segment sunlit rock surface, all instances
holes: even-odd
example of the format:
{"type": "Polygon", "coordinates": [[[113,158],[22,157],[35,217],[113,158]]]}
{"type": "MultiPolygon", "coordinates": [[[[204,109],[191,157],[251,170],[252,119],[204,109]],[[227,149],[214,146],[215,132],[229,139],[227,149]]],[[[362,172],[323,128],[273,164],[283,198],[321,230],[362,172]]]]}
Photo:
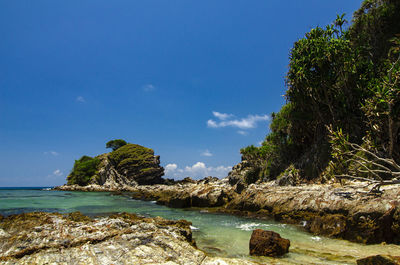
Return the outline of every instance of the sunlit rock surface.
{"type": "Polygon", "coordinates": [[[203,252],[196,248],[193,240],[189,221],[171,221],[160,218],[144,218],[131,214],[121,214],[95,219],[91,219],[78,213],[72,213],[67,215],[44,213],[30,213],[6,217],[0,220],[0,263],[5,264],[148,264],[255,264],[248,261],[236,259],[209,257],[203,252]]]}

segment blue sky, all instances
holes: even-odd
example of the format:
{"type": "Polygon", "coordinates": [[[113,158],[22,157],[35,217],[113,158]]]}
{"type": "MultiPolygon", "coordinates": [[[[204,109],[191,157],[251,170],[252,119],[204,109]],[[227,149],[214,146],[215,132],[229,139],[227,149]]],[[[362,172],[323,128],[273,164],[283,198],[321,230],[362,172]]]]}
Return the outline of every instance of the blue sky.
{"type": "Polygon", "coordinates": [[[201,177],[205,175],[225,176],[231,167],[240,161],[240,148],[263,140],[268,131],[270,112],[277,112],[284,103],[284,77],[287,70],[289,52],[294,42],[316,25],[323,26],[333,21],[337,14],[346,13],[349,20],[362,1],[288,0],[284,1],[246,0],[140,0],[70,0],[66,1],[42,0],[29,1],[0,0],[0,186],[47,186],[63,184],[75,160],[86,154],[92,156],[106,152],[105,144],[108,140],[118,138],[153,148],[167,169],[168,177],[201,177]]]}

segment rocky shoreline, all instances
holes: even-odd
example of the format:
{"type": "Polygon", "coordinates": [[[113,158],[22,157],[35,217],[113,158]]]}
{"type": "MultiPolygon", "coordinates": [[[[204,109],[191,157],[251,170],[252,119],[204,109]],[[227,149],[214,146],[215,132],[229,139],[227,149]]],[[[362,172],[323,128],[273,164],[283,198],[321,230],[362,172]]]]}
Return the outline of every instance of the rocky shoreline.
{"type": "Polygon", "coordinates": [[[158,217],[154,218],[146,218],[126,213],[92,219],[77,212],[66,214],[35,212],[4,217],[0,217],[0,263],[5,264],[148,264],[199,264],[203,265],[210,264],[256,264],[242,259],[212,257],[208,256],[202,251],[196,248],[195,242],[192,238],[191,223],[184,220],[172,221],[158,217]]]}
{"type": "Polygon", "coordinates": [[[142,185],[121,187],[117,190],[111,187],[95,185],[82,187],[77,185],[56,187],[57,190],[80,191],[94,191],[129,192],[129,196],[135,199],[157,201],[157,203],[171,207],[182,208],[196,207],[205,208],[210,211],[263,218],[272,218],[280,222],[300,225],[313,234],[349,240],[355,242],[370,244],[381,243],[400,243],[400,186],[388,186],[383,188],[380,194],[369,193],[369,189],[361,182],[350,182],[342,186],[337,183],[325,184],[306,184],[294,186],[280,186],[275,182],[260,183],[242,187],[230,184],[227,178],[220,180],[213,178],[207,178],[199,181],[188,180],[170,185],[142,185]]]}

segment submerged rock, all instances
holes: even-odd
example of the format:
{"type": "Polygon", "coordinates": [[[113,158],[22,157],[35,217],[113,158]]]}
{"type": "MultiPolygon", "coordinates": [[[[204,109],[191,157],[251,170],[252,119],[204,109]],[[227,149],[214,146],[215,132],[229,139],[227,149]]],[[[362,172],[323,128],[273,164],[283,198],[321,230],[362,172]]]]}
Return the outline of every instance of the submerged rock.
{"type": "Polygon", "coordinates": [[[284,254],[288,253],[290,245],[290,241],[281,237],[278,233],[272,231],[268,231],[260,229],[257,229],[252,232],[251,238],[249,243],[250,255],[275,257],[284,255],[284,254]]]}
{"type": "Polygon", "coordinates": [[[29,213],[5,217],[0,222],[0,263],[5,264],[120,264],[237,264],[255,264],[244,260],[213,257],[208,257],[203,251],[196,249],[189,222],[183,220],[177,221],[167,220],[159,217],[155,218],[146,218],[131,214],[125,213],[94,219],[89,218],[79,213],[63,215],[55,213],[29,213]]]}
{"type": "Polygon", "coordinates": [[[395,257],[386,255],[375,255],[377,256],[372,256],[357,260],[357,265],[399,265],[400,263],[400,256],[395,257]]]}

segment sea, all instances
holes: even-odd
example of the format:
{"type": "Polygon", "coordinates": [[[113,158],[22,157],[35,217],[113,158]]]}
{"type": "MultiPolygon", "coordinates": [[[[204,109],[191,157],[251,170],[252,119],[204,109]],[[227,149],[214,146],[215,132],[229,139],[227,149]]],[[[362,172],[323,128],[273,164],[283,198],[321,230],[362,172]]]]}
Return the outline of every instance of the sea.
{"type": "Polygon", "coordinates": [[[213,256],[230,257],[250,260],[265,264],[356,264],[357,259],[373,255],[382,254],[400,256],[400,246],[387,244],[365,245],[337,239],[332,239],[306,233],[301,225],[296,226],[278,223],[272,220],[264,220],[234,216],[224,214],[210,213],[203,209],[182,209],[170,208],[157,204],[153,201],[143,201],[131,199],[129,193],[118,195],[107,192],[85,192],[55,191],[48,187],[9,187],[0,189],[0,214],[4,216],[37,211],[67,213],[77,211],[92,217],[104,216],[116,213],[126,212],[148,217],[161,217],[175,220],[184,219],[192,222],[193,237],[196,241],[198,248],[213,256]],[[289,253],[280,258],[254,257],[249,256],[249,242],[251,234],[254,229],[262,229],[275,231],[285,238],[289,239],[291,243],[289,253]]]}

